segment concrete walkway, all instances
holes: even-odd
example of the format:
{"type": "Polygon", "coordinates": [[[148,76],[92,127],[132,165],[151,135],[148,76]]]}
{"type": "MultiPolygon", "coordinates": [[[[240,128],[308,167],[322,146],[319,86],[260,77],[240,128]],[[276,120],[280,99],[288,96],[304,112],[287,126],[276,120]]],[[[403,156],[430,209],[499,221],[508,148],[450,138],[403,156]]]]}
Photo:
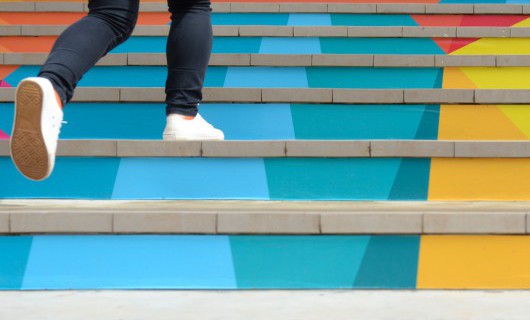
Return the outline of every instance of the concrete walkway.
{"type": "Polygon", "coordinates": [[[489,320],[504,320],[529,319],[530,309],[530,291],[245,291],[52,291],[50,292],[0,292],[0,319],[79,320],[92,320],[145,319],[154,320],[171,319],[218,320],[222,319],[239,320],[283,319],[310,320],[317,319],[406,320],[437,320],[441,319],[462,320],[472,319],[489,320]]]}

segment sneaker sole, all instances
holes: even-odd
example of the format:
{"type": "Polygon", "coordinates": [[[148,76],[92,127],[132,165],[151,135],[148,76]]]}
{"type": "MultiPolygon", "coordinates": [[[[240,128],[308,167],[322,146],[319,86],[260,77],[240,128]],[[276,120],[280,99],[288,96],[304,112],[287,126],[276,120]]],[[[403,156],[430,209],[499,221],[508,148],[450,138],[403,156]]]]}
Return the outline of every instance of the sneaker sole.
{"type": "Polygon", "coordinates": [[[197,136],[191,137],[189,136],[163,135],[163,141],[224,141],[224,139],[214,138],[213,138],[209,136],[197,136]]]}
{"type": "Polygon", "coordinates": [[[14,127],[11,140],[11,152],[12,158],[19,171],[28,178],[34,180],[44,180],[49,174],[49,157],[42,132],[41,123],[43,103],[43,91],[39,85],[30,81],[20,83],[16,93],[15,114],[14,127]]]}

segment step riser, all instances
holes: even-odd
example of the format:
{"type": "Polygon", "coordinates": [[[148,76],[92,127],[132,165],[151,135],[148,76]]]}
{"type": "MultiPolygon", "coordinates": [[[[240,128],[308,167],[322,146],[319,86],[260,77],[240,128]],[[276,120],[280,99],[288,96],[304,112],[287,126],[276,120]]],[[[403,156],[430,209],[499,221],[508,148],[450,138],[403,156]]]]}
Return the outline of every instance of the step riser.
{"type": "MultiPolygon", "coordinates": [[[[226,140],[378,140],[383,139],[414,140],[511,140],[517,141],[530,139],[529,124],[525,120],[530,112],[529,105],[391,105],[271,104],[206,104],[201,104],[200,112],[207,120],[224,131],[226,140]]],[[[117,103],[113,104],[97,103],[72,103],[65,110],[65,118],[69,123],[62,128],[61,139],[128,139],[159,140],[165,125],[165,104],[153,104],[117,103]],[[125,111],[128,117],[123,117],[125,111]]],[[[13,113],[12,104],[0,104],[0,130],[3,134],[0,139],[7,139],[12,127],[13,113]]]]}
{"type": "MultiPolygon", "coordinates": [[[[350,139],[354,140],[387,139],[403,139],[436,140],[438,130],[439,106],[411,105],[398,106],[394,105],[301,105],[279,104],[206,104],[200,105],[200,113],[208,121],[224,131],[226,140],[284,140],[307,139],[350,139]]],[[[71,103],[65,110],[65,118],[68,124],[63,126],[61,132],[61,139],[144,139],[159,140],[165,125],[165,104],[137,104],[71,103]]],[[[13,115],[13,104],[0,104],[0,130],[7,134],[11,134],[13,115]]]]}
{"type": "Polygon", "coordinates": [[[528,272],[529,237],[519,236],[332,236],[326,237],[242,236],[35,236],[31,237],[0,237],[4,266],[0,273],[0,288],[12,290],[105,289],[366,289],[529,289],[528,272]],[[485,271],[483,265],[492,266],[485,271]]]}
{"type": "MultiPolygon", "coordinates": [[[[303,13],[213,13],[211,17],[213,26],[236,26],[240,25],[251,26],[308,26],[319,27],[342,26],[371,27],[501,27],[519,27],[524,26],[530,16],[526,15],[514,15],[510,16],[502,15],[417,15],[391,14],[367,14],[303,13]]],[[[27,30],[33,29],[29,26],[40,25],[69,25],[84,17],[87,13],[41,13],[22,12],[14,13],[0,13],[0,24],[4,27],[15,29],[16,25],[27,30]]],[[[170,16],[169,12],[159,13],[143,13],[139,15],[137,26],[162,26],[170,23],[170,16]]]]}
{"type": "Polygon", "coordinates": [[[120,199],[243,199],[266,200],[339,200],[356,201],[360,200],[469,201],[530,201],[530,179],[528,175],[530,163],[528,158],[511,159],[487,158],[470,159],[448,158],[224,158],[84,158],[58,157],[54,176],[44,183],[37,183],[26,180],[16,170],[9,158],[0,156],[0,168],[6,182],[0,184],[0,194],[4,198],[120,199]]]}
{"type": "MultiPolygon", "coordinates": [[[[468,89],[461,92],[471,92],[475,89],[530,89],[527,75],[530,71],[528,67],[499,68],[489,67],[455,67],[437,68],[429,67],[417,68],[395,67],[259,67],[255,66],[241,67],[222,67],[212,66],[208,68],[204,84],[205,88],[231,88],[271,90],[287,90],[314,89],[334,88],[339,89],[377,89],[382,90],[409,89],[468,89]]],[[[102,87],[135,90],[143,90],[154,93],[154,89],[164,87],[167,76],[167,68],[163,66],[99,66],[91,69],[78,84],[78,88],[102,87]]],[[[4,77],[2,81],[2,91],[9,92],[8,87],[16,87],[24,78],[33,76],[39,72],[39,66],[4,66],[4,77]]],[[[456,102],[473,102],[473,97],[463,93],[456,102]]],[[[430,98],[436,99],[434,90],[430,98]]],[[[454,90],[451,97],[458,97],[454,90]]],[[[511,97],[517,97],[515,90],[511,97]]],[[[413,101],[428,103],[432,101],[413,101]]]]}

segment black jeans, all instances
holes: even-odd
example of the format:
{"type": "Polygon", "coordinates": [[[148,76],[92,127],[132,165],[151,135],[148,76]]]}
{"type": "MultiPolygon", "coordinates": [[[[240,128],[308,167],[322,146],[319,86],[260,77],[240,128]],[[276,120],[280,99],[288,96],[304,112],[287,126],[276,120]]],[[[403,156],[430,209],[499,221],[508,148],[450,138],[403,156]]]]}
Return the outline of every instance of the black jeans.
{"type": "MultiPolygon", "coordinates": [[[[85,73],[101,58],[114,48],[129,38],[133,30],[137,20],[139,8],[139,0],[89,0],[89,11],[88,15],[66,29],[56,41],[48,58],[38,75],[50,80],[61,99],[64,105],[71,100],[75,87],[85,73]]],[[[167,112],[193,116],[197,114],[197,107],[202,98],[202,89],[212,47],[212,34],[210,0],[168,0],[169,10],[171,14],[171,26],[166,49],[168,69],[168,75],[166,83],[166,96],[167,112]]]]}

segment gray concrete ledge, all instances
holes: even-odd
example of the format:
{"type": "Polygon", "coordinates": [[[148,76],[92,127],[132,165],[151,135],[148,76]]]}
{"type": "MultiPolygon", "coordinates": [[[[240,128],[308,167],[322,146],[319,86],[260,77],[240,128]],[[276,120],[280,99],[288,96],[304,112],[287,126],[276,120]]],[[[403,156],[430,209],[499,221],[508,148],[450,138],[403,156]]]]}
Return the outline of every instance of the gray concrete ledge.
{"type": "MultiPolygon", "coordinates": [[[[210,66],[325,66],[364,67],[503,67],[530,66],[530,55],[459,55],[455,56],[445,55],[423,55],[351,54],[212,54],[210,61],[210,66]]],[[[165,54],[123,53],[125,54],[110,54],[102,58],[96,65],[103,66],[166,66],[167,62],[165,54]]],[[[0,65],[42,65],[49,55],[44,53],[0,53],[0,65]]]]}
{"type": "MultiPolygon", "coordinates": [[[[434,140],[295,140],[284,141],[276,140],[269,141],[265,140],[188,141],[132,140],[59,140],[57,155],[61,157],[205,157],[228,158],[294,158],[298,157],[333,158],[475,158],[530,158],[530,141],[456,141],[434,140]]],[[[9,156],[8,140],[0,140],[0,156],[9,156]]]]}
{"type": "Polygon", "coordinates": [[[232,234],[530,234],[529,202],[362,202],[337,201],[333,202],[257,201],[96,201],[71,200],[0,200],[0,234],[70,234],[74,233],[89,234],[232,234]]]}
{"type": "Polygon", "coordinates": [[[0,292],[0,308],[5,319],[75,320],[110,320],[137,319],[166,320],[177,314],[183,319],[206,320],[247,320],[250,314],[253,320],[268,320],[272,319],[293,320],[319,320],[331,318],[335,320],[350,320],[354,313],[359,319],[374,320],[422,320],[426,319],[447,320],[470,320],[474,319],[489,320],[525,320],[530,311],[530,291],[518,291],[514,290],[502,291],[476,291],[380,290],[286,290],[280,291],[274,290],[258,291],[252,290],[230,291],[183,291],[161,290],[153,291],[128,290],[124,291],[12,291],[0,292]]]}
{"type": "MultiPolygon", "coordinates": [[[[397,14],[397,13],[412,14],[526,14],[530,12],[530,6],[518,4],[420,4],[412,3],[398,4],[338,3],[247,3],[238,2],[231,3],[212,3],[213,12],[294,12],[325,13],[382,13],[397,14]]],[[[86,3],[78,2],[2,2],[0,5],[0,10],[8,12],[78,12],[89,11],[86,3]]],[[[143,12],[167,12],[167,4],[163,1],[151,3],[142,3],[139,9],[143,12]]]]}
{"type": "MultiPolygon", "coordinates": [[[[308,89],[288,88],[216,88],[209,87],[203,90],[203,102],[227,102],[236,103],[240,102],[259,103],[277,102],[288,103],[323,103],[346,104],[485,104],[530,104],[530,91],[523,89],[391,89],[350,89],[314,88],[308,89]]],[[[73,98],[73,102],[161,102],[165,100],[164,88],[146,88],[88,87],[77,88],[73,98]]],[[[14,102],[15,88],[0,88],[0,102],[14,102]]]]}
{"type": "MultiPolygon", "coordinates": [[[[216,26],[212,27],[214,36],[219,37],[375,37],[380,38],[384,37],[413,38],[530,38],[530,28],[523,27],[430,27],[372,26],[368,27],[352,26],[284,26],[252,25],[216,26]]],[[[61,34],[67,27],[66,25],[6,25],[0,27],[0,36],[53,36],[61,34]]],[[[132,36],[167,36],[169,32],[169,25],[152,26],[140,25],[135,28],[132,36]]]]}

